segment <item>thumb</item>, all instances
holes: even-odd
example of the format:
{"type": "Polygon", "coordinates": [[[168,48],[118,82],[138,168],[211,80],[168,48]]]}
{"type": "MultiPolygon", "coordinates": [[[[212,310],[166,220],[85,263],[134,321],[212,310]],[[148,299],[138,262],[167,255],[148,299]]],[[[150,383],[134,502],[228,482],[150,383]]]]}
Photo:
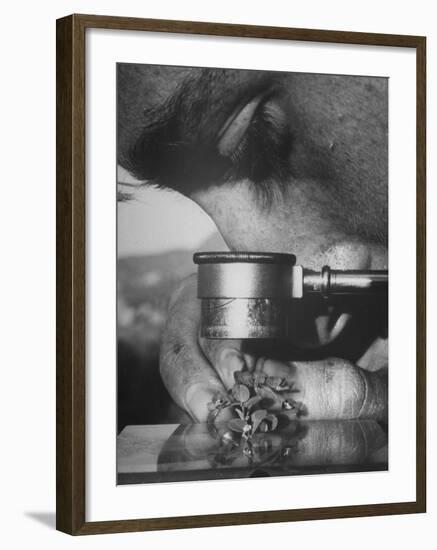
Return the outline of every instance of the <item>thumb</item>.
{"type": "Polygon", "coordinates": [[[169,313],[166,325],[162,336],[160,354],[160,372],[164,383],[173,400],[189,414],[194,421],[201,422],[206,420],[208,413],[208,404],[227,393],[216,372],[206,359],[199,346],[197,335],[200,316],[199,306],[196,297],[196,277],[188,277],[180,286],[173,296],[169,306],[169,313]]]}
{"type": "Polygon", "coordinates": [[[242,352],[242,340],[224,340],[200,338],[199,341],[200,346],[205,356],[214,369],[226,389],[231,389],[235,382],[234,375],[235,371],[241,371],[246,365],[245,357],[242,352]]]}

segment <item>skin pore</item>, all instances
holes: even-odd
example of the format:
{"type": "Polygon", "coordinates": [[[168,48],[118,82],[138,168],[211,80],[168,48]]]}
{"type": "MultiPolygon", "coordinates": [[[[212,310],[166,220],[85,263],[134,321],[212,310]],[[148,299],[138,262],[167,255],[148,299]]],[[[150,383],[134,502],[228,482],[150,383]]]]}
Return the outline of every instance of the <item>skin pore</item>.
{"type": "MultiPolygon", "coordinates": [[[[212,217],[230,250],[289,252],[295,254],[300,264],[313,270],[326,264],[336,269],[387,269],[387,80],[382,78],[229,70],[122,65],[118,68],[119,94],[119,162],[141,181],[173,189],[193,199],[212,217]]],[[[386,304],[361,305],[354,302],[316,302],[296,310],[296,329],[277,360],[279,346],[268,343],[260,346],[238,341],[201,341],[198,337],[199,308],[196,297],[195,278],[183,282],[171,301],[168,320],[161,348],[161,373],[172,398],[196,420],[204,420],[207,401],[232,383],[234,370],[255,368],[262,357],[264,369],[276,372],[292,370],[308,403],[310,416],[344,416],[343,403],[332,397],[348,389],[358,400],[349,407],[355,417],[362,411],[375,410],[359,396],[374,384],[366,371],[378,371],[387,364],[386,304]],[[335,391],[321,389],[323,380],[337,383],[335,391]]]]}

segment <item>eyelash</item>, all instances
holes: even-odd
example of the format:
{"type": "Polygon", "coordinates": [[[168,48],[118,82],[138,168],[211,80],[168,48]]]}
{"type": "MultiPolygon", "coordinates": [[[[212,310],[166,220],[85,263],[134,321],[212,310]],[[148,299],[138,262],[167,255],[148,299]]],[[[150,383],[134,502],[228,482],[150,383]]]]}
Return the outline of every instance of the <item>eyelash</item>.
{"type": "Polygon", "coordinates": [[[272,193],[285,188],[287,176],[291,175],[291,168],[288,160],[292,145],[292,136],[284,114],[278,105],[274,101],[270,96],[258,108],[247,131],[230,158],[232,166],[227,178],[234,180],[241,179],[249,179],[261,196],[267,196],[272,193]],[[276,114],[275,118],[272,113],[276,114]]]}

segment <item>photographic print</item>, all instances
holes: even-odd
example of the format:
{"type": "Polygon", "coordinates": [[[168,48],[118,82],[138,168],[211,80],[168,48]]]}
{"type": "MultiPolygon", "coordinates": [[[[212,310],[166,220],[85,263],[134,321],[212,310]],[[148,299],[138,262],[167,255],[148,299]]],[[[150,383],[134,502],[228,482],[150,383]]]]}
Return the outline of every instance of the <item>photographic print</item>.
{"type": "Polygon", "coordinates": [[[388,470],[388,77],[117,63],[117,279],[117,484],[126,484],[377,471],[388,470]]]}
{"type": "Polygon", "coordinates": [[[57,404],[56,413],[57,529],[74,535],[417,513],[426,511],[426,267],[426,37],[76,14],[57,20],[57,404]]]}

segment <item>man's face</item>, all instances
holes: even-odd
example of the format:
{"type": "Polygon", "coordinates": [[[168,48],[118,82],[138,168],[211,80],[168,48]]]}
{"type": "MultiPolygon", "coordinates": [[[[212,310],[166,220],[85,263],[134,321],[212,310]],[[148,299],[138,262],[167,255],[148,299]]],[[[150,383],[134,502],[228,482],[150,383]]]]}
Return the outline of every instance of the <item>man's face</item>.
{"type": "MultiPolygon", "coordinates": [[[[326,264],[338,269],[387,269],[388,81],[383,78],[243,71],[119,65],[119,161],[140,179],[176,189],[194,200],[211,216],[230,249],[238,250],[290,252],[296,255],[298,263],[310,269],[319,269],[326,264]]],[[[339,319],[344,326],[350,317],[319,308],[316,318],[316,343],[329,343],[334,335],[332,328],[339,319]]],[[[313,343],[312,336],[305,343],[313,343]]]]}

